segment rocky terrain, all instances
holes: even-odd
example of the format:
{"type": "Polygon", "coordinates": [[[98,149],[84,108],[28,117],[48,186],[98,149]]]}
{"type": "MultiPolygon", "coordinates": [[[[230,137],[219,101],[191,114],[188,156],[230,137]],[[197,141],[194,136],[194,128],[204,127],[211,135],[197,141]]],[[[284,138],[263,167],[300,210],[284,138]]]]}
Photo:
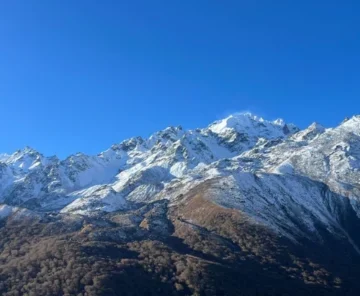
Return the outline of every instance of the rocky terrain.
{"type": "Polygon", "coordinates": [[[185,130],[180,127],[169,127],[145,139],[139,137],[126,140],[95,156],[78,153],[62,160],[55,156],[46,157],[29,146],[10,155],[0,153],[0,294],[5,295],[359,295],[360,285],[357,280],[360,274],[360,138],[360,115],[345,120],[335,128],[326,128],[315,122],[304,130],[280,120],[268,121],[249,113],[231,115],[202,129],[185,130]]]}

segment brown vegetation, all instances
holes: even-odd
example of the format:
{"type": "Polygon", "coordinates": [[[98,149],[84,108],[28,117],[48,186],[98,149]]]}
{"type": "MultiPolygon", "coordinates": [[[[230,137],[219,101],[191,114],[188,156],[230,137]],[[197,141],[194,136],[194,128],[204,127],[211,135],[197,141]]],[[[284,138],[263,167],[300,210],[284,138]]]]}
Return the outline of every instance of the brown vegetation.
{"type": "Polygon", "coordinates": [[[191,196],[183,196],[183,202],[168,209],[167,203],[163,201],[148,205],[132,212],[111,214],[97,218],[67,217],[59,216],[42,221],[9,221],[0,228],[0,295],[133,295],[303,295],[335,295],[341,292],[344,295],[356,295],[359,287],[357,283],[359,261],[340,243],[331,240],[331,247],[342,249],[338,256],[306,243],[296,245],[261,226],[253,223],[239,211],[223,208],[207,199],[205,190],[194,190],[191,196]],[[348,276],[345,270],[351,271],[352,276],[348,276]]]}

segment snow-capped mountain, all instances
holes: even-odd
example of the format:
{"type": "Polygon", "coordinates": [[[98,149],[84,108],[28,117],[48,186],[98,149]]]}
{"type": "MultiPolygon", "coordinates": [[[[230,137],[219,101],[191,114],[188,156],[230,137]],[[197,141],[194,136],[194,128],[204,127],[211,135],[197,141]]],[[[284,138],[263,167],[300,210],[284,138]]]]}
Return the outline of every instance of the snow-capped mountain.
{"type": "Polygon", "coordinates": [[[294,124],[287,124],[282,120],[268,121],[249,113],[233,114],[204,128],[193,130],[185,130],[180,127],[169,127],[146,138],[137,137],[124,141],[95,156],[86,155],[79,153],[62,160],[55,157],[47,157],[28,147],[9,155],[0,154],[0,200],[4,205],[0,210],[2,216],[9,215],[23,209],[37,214],[52,212],[78,214],[90,216],[121,210],[131,209],[135,204],[166,200],[173,206],[185,201],[197,187],[204,186],[207,199],[223,207],[235,209],[247,215],[252,223],[263,225],[276,232],[295,240],[299,236],[321,240],[320,228],[338,236],[348,239],[358,252],[358,246],[353,242],[346,224],[360,216],[360,116],[356,116],[342,123],[337,127],[327,129],[316,123],[301,131],[294,124]]]}
{"type": "MultiPolygon", "coordinates": [[[[10,204],[49,209],[61,207],[71,199],[77,191],[86,189],[92,186],[109,184],[118,192],[128,191],[125,195],[130,195],[137,186],[145,186],[143,194],[148,195],[157,192],[170,180],[183,177],[197,167],[205,166],[218,160],[235,156],[254,147],[259,140],[279,139],[284,138],[296,131],[295,127],[287,125],[280,120],[269,122],[250,114],[232,115],[225,119],[211,124],[208,128],[195,130],[185,131],[180,127],[171,127],[154,134],[147,139],[143,139],[139,137],[126,140],[95,156],[90,156],[80,153],[70,156],[64,160],[60,160],[56,157],[46,157],[28,146],[10,155],[2,154],[0,160],[1,165],[0,184],[0,192],[2,201],[10,204]]],[[[131,194],[133,198],[147,199],[142,197],[131,194]]]]}
{"type": "Polygon", "coordinates": [[[358,231],[360,227],[360,115],[349,118],[334,128],[326,128],[315,122],[303,130],[282,120],[268,121],[249,113],[231,115],[202,129],[186,130],[180,127],[169,127],[146,138],[135,137],[114,145],[97,155],[74,154],[62,160],[55,156],[47,157],[28,146],[11,154],[0,154],[0,244],[1,276],[0,295],[21,295],[30,292],[35,295],[118,295],[145,285],[142,295],[152,288],[146,284],[151,281],[155,288],[153,295],[294,295],[354,295],[359,295],[360,238],[358,231]],[[135,288],[126,288],[129,283],[135,283],[135,288]]]}

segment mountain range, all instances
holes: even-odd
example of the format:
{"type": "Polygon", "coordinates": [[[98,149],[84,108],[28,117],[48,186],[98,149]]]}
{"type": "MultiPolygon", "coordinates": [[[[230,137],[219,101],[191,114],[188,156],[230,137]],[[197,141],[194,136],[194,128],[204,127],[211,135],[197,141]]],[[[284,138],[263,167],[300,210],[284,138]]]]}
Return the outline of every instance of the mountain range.
{"type": "MultiPolygon", "coordinates": [[[[181,126],[169,127],[146,138],[135,137],[114,145],[97,155],[74,154],[62,160],[55,156],[47,157],[28,146],[11,154],[0,154],[0,217],[2,221],[0,249],[0,290],[4,295],[136,295],[226,295],[357,295],[360,291],[357,281],[360,269],[360,115],[347,118],[335,128],[327,128],[315,122],[303,130],[282,120],[269,121],[250,113],[232,114],[203,128],[185,131],[181,126]],[[57,285],[44,278],[42,269],[33,271],[18,283],[16,277],[24,278],[26,266],[21,266],[20,261],[43,265],[47,259],[37,255],[31,261],[27,256],[40,248],[39,244],[51,239],[66,249],[72,246],[87,258],[94,258],[91,267],[106,261],[113,268],[94,272],[93,276],[102,280],[84,280],[89,271],[81,271],[76,285],[67,285],[68,276],[59,276],[57,285]],[[26,241],[27,250],[20,252],[23,242],[18,236],[19,230],[26,241]],[[146,278],[138,287],[130,286],[129,281],[146,278]],[[119,262],[124,265],[125,275],[119,271],[119,262]],[[12,255],[11,242],[15,245],[16,255],[12,255]],[[155,254],[162,255],[160,262],[148,258],[158,258],[155,254]]],[[[45,253],[51,258],[53,244],[45,253]]]]}

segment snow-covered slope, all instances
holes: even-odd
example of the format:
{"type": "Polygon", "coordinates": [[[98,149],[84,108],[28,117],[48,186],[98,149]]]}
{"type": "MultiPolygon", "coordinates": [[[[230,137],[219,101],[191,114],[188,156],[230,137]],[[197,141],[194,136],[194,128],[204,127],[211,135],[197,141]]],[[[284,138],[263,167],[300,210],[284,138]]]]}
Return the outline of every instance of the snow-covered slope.
{"type": "Polygon", "coordinates": [[[0,202],[13,207],[27,208],[36,212],[56,211],[86,215],[126,209],[137,203],[148,203],[155,200],[168,199],[171,207],[179,202],[179,197],[184,196],[199,184],[218,184],[210,186],[208,198],[221,206],[234,208],[245,213],[254,220],[288,236],[305,235],[316,238],[320,236],[317,230],[318,224],[337,235],[348,235],[343,227],[344,215],[360,216],[360,116],[355,116],[336,127],[326,129],[316,122],[301,132],[297,127],[282,120],[268,121],[249,113],[235,114],[211,124],[206,128],[193,130],[184,130],[180,127],[169,127],[145,139],[138,137],[124,141],[95,156],[90,156],[79,153],[62,160],[55,157],[47,157],[28,147],[9,155],[0,154],[0,202]]]}

